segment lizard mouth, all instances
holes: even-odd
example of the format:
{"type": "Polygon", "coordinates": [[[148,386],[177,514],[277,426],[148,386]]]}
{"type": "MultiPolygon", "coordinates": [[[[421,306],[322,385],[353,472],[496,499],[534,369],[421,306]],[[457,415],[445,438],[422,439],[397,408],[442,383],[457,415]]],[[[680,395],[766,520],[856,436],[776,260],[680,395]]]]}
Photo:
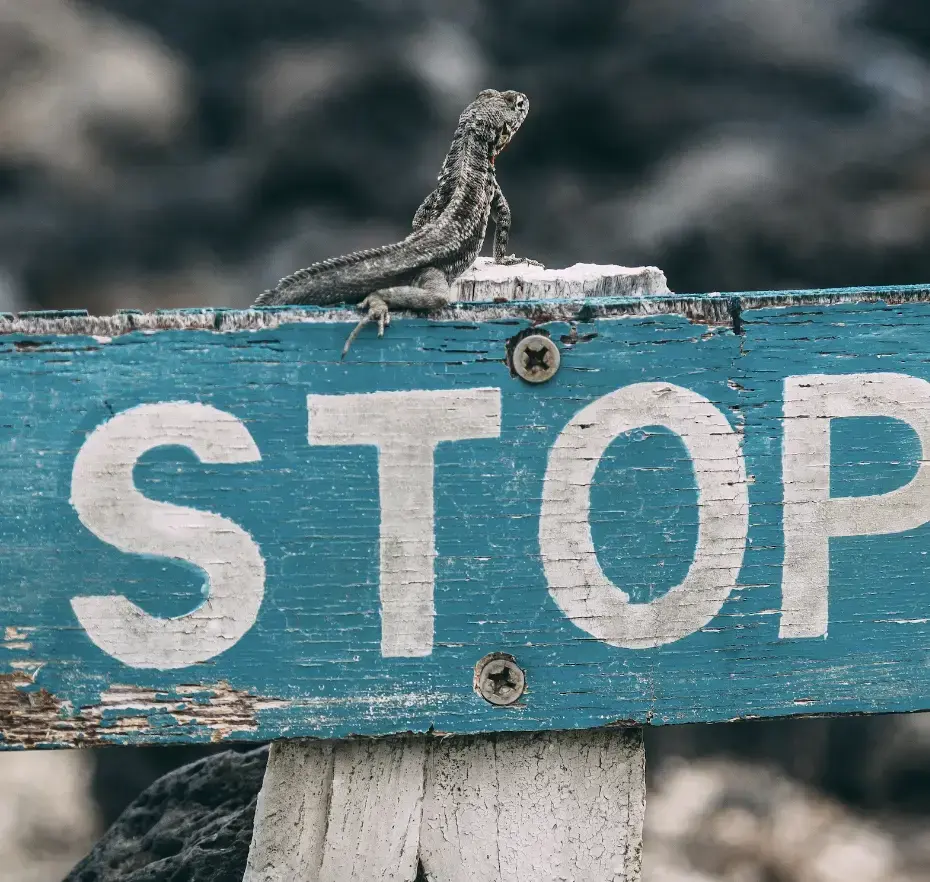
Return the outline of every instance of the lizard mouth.
{"type": "Polygon", "coordinates": [[[509,127],[505,127],[500,132],[494,147],[494,151],[495,155],[500,153],[510,142],[512,135],[509,127]]]}

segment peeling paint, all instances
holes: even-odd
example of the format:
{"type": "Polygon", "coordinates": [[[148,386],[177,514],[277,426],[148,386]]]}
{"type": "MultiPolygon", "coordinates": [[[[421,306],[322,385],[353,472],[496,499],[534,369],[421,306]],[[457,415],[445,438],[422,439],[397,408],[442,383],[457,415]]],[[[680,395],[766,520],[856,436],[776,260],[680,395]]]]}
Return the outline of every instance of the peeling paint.
{"type": "Polygon", "coordinates": [[[36,629],[28,627],[23,627],[7,626],[4,630],[4,635],[3,640],[0,644],[0,648],[10,651],[18,651],[27,652],[32,649],[32,645],[29,641],[29,635],[36,629]]]}
{"type": "Polygon", "coordinates": [[[147,735],[156,737],[168,721],[174,728],[207,731],[211,741],[221,741],[233,735],[257,730],[259,711],[287,706],[289,702],[260,697],[235,689],[224,683],[178,686],[164,692],[115,684],[101,695],[99,703],[75,709],[70,701],[62,701],[45,689],[35,687],[34,678],[22,673],[0,674],[0,731],[3,735],[3,747],[70,746],[90,746],[119,743],[131,738],[136,740],[147,735]]]}

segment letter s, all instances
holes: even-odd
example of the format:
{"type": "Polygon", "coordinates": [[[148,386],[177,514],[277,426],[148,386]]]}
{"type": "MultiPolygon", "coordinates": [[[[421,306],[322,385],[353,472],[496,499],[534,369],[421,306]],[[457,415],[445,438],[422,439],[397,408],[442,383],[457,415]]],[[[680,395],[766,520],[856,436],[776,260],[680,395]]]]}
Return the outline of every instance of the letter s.
{"type": "Polygon", "coordinates": [[[206,600],[193,612],[172,619],[151,616],[122,595],[74,597],[70,602],[78,619],[96,646],[125,664],[137,668],[172,669],[201,663],[231,648],[254,624],[264,595],[265,565],[258,546],[240,526],[216,514],[148,499],[135,489],[132,468],[143,453],[162,444],[189,447],[202,461],[210,463],[241,463],[261,460],[260,453],[245,425],[234,416],[202,403],[166,402],[134,406],[95,428],[79,451],[72,470],[71,502],[83,524],[99,538],[127,553],[152,554],[189,561],[207,572],[206,600]]]}

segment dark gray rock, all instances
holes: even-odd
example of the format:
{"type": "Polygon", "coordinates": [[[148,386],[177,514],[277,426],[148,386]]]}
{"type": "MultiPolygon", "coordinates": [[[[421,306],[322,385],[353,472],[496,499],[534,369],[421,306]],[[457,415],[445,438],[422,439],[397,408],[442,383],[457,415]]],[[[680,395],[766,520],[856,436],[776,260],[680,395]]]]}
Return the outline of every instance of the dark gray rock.
{"type": "MultiPolygon", "coordinates": [[[[210,756],[230,750],[230,745],[172,744],[140,747],[127,747],[119,746],[96,748],[88,753],[93,762],[92,797],[99,813],[101,829],[108,829],[142,792],[165,774],[210,756]]],[[[233,750],[244,753],[253,751],[263,743],[242,743],[231,745],[233,750]]]]}
{"type": "Polygon", "coordinates": [[[148,787],[119,817],[85,858],[73,869],[63,882],[240,882],[244,873],[251,837],[256,800],[261,786],[268,753],[267,746],[247,753],[228,751],[214,755],[171,772],[148,787]]]}

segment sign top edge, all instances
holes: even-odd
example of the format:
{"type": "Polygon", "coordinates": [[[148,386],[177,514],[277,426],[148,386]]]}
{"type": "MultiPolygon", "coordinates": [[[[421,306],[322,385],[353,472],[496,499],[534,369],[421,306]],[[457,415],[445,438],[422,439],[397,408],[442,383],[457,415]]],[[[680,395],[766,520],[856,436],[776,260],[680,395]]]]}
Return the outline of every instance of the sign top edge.
{"type": "MultiPolygon", "coordinates": [[[[427,316],[433,322],[488,322],[525,319],[537,324],[555,321],[591,321],[598,318],[646,317],[656,315],[680,316],[698,324],[729,325],[739,311],[796,306],[832,306],[868,302],[884,302],[890,304],[930,302],[930,284],[783,290],[772,290],[650,295],[639,297],[600,297],[518,300],[504,302],[460,301],[427,316]]],[[[351,307],[326,307],[298,305],[269,307],[198,307],[145,311],[124,309],[108,315],[93,315],[79,309],[22,311],[18,314],[0,312],[0,335],[73,335],[110,336],[134,332],[184,330],[225,332],[269,329],[295,323],[355,322],[359,312],[351,307]]],[[[395,317],[424,317],[413,313],[396,311],[395,317]]]]}

